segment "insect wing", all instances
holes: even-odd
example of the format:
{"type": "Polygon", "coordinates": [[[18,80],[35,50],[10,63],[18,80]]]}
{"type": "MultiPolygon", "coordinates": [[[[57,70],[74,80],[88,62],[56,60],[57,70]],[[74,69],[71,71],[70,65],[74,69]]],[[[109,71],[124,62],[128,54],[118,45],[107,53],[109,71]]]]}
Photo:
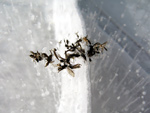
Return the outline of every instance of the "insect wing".
{"type": "Polygon", "coordinates": [[[75,76],[74,72],[68,67],[67,66],[67,70],[69,74],[73,77],[75,76]]]}

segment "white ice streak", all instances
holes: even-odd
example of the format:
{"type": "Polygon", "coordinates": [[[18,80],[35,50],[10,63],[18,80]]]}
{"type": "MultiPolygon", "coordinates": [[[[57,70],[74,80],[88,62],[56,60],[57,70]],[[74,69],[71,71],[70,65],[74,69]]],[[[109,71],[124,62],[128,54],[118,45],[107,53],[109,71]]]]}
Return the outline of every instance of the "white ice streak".
{"type": "MultiPolygon", "coordinates": [[[[82,65],[81,68],[72,70],[75,72],[75,77],[70,76],[67,72],[67,70],[63,70],[59,73],[61,77],[61,91],[58,109],[58,113],[88,113],[89,107],[89,99],[90,101],[89,92],[88,78],[88,74],[87,67],[88,69],[87,63],[84,62],[82,58],[80,58],[75,60],[75,64],[79,63],[82,65]]],[[[83,24],[81,20],[82,20],[77,9],[77,5],[75,0],[56,0],[54,1],[53,10],[53,20],[55,31],[55,38],[58,42],[61,40],[67,39],[71,42],[75,42],[75,41],[77,38],[75,34],[75,33],[79,32],[79,35],[83,36],[87,35],[85,33],[83,24]]],[[[59,52],[62,56],[64,53],[65,48],[64,46],[60,46],[59,48],[59,52]]]]}

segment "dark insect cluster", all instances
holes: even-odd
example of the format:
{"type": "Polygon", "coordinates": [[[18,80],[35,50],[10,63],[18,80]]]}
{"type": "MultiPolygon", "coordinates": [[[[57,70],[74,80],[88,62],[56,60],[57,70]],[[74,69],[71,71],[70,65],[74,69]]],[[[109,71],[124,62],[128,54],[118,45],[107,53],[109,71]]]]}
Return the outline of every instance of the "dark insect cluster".
{"type": "MultiPolygon", "coordinates": [[[[91,58],[95,55],[102,53],[103,53],[104,50],[108,51],[107,50],[105,46],[106,46],[107,42],[105,42],[102,44],[98,42],[97,42],[93,44],[91,42],[88,38],[88,36],[83,37],[79,37],[78,33],[76,33],[77,39],[75,43],[70,43],[69,40],[64,40],[64,43],[67,50],[66,50],[64,54],[65,56],[65,58],[64,58],[58,53],[56,48],[50,50],[50,54],[48,55],[45,53],[41,53],[37,51],[37,52],[30,51],[30,56],[34,61],[38,62],[44,60],[46,61],[45,67],[47,67],[50,63],[54,63],[54,57],[60,62],[56,64],[56,65],[58,69],[58,72],[62,71],[63,69],[67,69],[68,73],[72,76],[74,77],[75,75],[72,69],[80,68],[81,66],[81,64],[73,64],[71,63],[71,59],[77,58],[79,57],[83,58],[84,61],[87,61],[87,57],[91,63],[92,59],[91,58]],[[84,44],[84,42],[87,47],[87,50],[86,50],[81,46],[84,44]]],[[[61,40],[60,43],[62,42],[61,40]]]]}

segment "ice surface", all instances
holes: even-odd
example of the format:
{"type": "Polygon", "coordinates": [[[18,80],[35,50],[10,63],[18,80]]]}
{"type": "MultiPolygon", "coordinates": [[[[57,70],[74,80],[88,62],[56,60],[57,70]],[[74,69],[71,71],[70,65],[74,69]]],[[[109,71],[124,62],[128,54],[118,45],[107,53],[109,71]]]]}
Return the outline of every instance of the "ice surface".
{"type": "Polygon", "coordinates": [[[98,40],[101,42],[108,41],[108,52],[106,52],[101,56],[102,58],[95,61],[90,64],[91,68],[90,76],[91,86],[91,108],[92,113],[149,113],[150,111],[149,107],[150,97],[149,99],[150,91],[150,60],[150,56],[148,52],[149,50],[149,37],[144,32],[142,27],[146,28],[149,23],[148,19],[146,20],[143,16],[149,15],[149,1],[145,0],[146,1],[136,1],[132,2],[129,0],[125,1],[117,0],[112,1],[106,0],[98,0],[88,1],[82,0],[78,2],[79,6],[85,21],[86,30],[91,40],[98,40]],[[141,27],[137,27],[137,23],[141,22],[141,27]],[[143,92],[146,92],[145,95],[143,95],[143,92]]]}
{"type": "MultiPolygon", "coordinates": [[[[88,113],[90,109],[89,103],[90,99],[89,94],[89,74],[87,70],[88,70],[88,63],[84,63],[83,59],[81,58],[82,59],[78,58],[80,59],[75,59],[75,64],[79,63],[82,64],[81,68],[74,70],[75,74],[75,77],[70,76],[67,72],[66,70],[62,71],[59,76],[61,76],[61,87],[60,102],[58,108],[58,113],[88,113]]],[[[55,35],[56,39],[59,43],[60,40],[68,39],[71,42],[75,42],[77,38],[78,37],[74,34],[78,32],[80,36],[85,36],[85,30],[84,25],[80,16],[80,13],[78,12],[77,5],[76,1],[72,0],[62,0],[61,2],[58,0],[56,0],[54,3],[54,10],[53,17],[55,29],[55,35]]],[[[64,45],[60,45],[59,47],[58,45],[59,53],[64,56],[64,52],[65,48],[64,45]]]]}
{"type": "MultiPolygon", "coordinates": [[[[90,99],[89,92],[89,75],[87,70],[88,64],[83,62],[83,58],[75,61],[83,65],[80,70],[75,70],[75,78],[69,75],[66,70],[61,71],[58,75],[57,69],[50,65],[45,68],[44,66],[44,62],[37,63],[33,62],[29,55],[31,50],[36,51],[44,52],[48,53],[51,48],[58,47],[57,44],[60,40],[67,39],[72,42],[75,41],[76,37],[75,33],[79,33],[80,36],[84,36],[85,32],[84,25],[80,16],[76,2],[77,1],[63,0],[60,3],[58,0],[52,1],[47,0],[29,1],[17,1],[10,0],[6,1],[0,1],[0,18],[1,16],[0,25],[0,78],[0,113],[65,113],[80,113],[89,112],[90,108],[89,103],[90,99]]],[[[64,50],[64,46],[61,46],[59,49],[60,54],[63,54],[64,50]]]]}
{"type": "MultiPolygon", "coordinates": [[[[150,75],[150,56],[149,23],[149,0],[135,1],[125,0],[127,1],[115,0],[111,3],[110,0],[81,0],[77,1],[71,0],[61,0],[61,3],[57,0],[9,0],[1,0],[0,3],[0,81],[0,113],[79,113],[150,113],[150,75]],[[75,33],[78,32],[80,36],[88,35],[88,36],[92,42],[98,41],[102,43],[108,40],[108,51],[99,56],[95,57],[93,61],[90,64],[84,63],[82,59],[74,61],[82,63],[82,68],[78,70],[75,70],[75,78],[72,77],[64,70],[58,74],[56,69],[51,65],[45,68],[44,66],[44,62],[34,63],[30,57],[29,59],[29,50],[44,52],[48,53],[50,48],[58,47],[57,42],[64,39],[68,39],[73,42],[74,42],[76,38],[75,33]]],[[[60,46],[59,52],[63,55],[64,46],[60,46]]]]}
{"type": "MultiPolygon", "coordinates": [[[[44,111],[46,113],[53,112],[57,111],[55,106],[58,102],[59,86],[59,77],[58,80],[53,71],[49,72],[49,67],[44,69],[44,63],[36,64],[29,58],[30,50],[35,51],[39,50],[40,51],[44,51],[48,52],[49,48],[53,47],[56,41],[55,42],[54,36],[53,27],[51,23],[47,21],[48,16],[45,10],[45,1],[40,1],[36,2],[32,1],[0,1],[0,12],[1,10],[0,17],[1,17],[0,24],[0,64],[0,101],[1,99],[0,106],[0,113],[40,113],[44,111]],[[48,43],[51,41],[53,44],[48,43]],[[51,29],[47,28],[51,27],[51,29]]],[[[49,3],[49,7],[53,4],[49,3]]],[[[53,15],[49,12],[49,16],[53,15]]]]}

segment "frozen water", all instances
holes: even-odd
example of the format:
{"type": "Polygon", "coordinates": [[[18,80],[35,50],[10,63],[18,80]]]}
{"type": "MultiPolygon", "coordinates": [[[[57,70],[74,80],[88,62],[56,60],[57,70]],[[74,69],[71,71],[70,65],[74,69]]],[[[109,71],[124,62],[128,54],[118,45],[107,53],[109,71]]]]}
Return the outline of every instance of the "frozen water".
{"type": "MultiPolygon", "coordinates": [[[[0,14],[1,20],[0,31],[1,35],[0,40],[1,45],[0,46],[0,87],[0,100],[1,98],[0,107],[0,113],[42,113],[40,112],[49,113],[77,113],[90,112],[89,77],[88,68],[88,64],[84,63],[82,59],[77,60],[74,62],[82,64],[82,66],[79,70],[75,70],[75,77],[71,77],[65,69],[61,73],[57,73],[57,69],[50,65],[45,68],[43,63],[45,62],[35,63],[29,58],[30,50],[44,52],[48,53],[51,48],[58,47],[57,43],[61,40],[68,39],[72,42],[78,37],[74,34],[78,32],[80,36],[84,36],[86,34],[83,22],[78,9],[76,1],[65,0],[59,1],[60,0],[50,1],[43,0],[33,1],[15,1],[9,0],[7,1],[1,1],[0,14]]],[[[59,46],[59,53],[62,54],[64,53],[64,46],[59,46]]]]}
{"type": "Polygon", "coordinates": [[[150,113],[149,104],[150,106],[150,56],[149,23],[149,1],[147,0],[140,1],[140,0],[134,2],[129,0],[124,1],[118,0],[111,2],[108,0],[80,0],[76,1],[72,0],[45,0],[14,0],[0,0],[0,7],[0,69],[0,113],[71,113],[150,113]],[[88,35],[88,36],[92,42],[98,41],[102,43],[108,40],[108,51],[99,56],[96,56],[90,64],[86,63],[81,59],[74,61],[82,63],[82,68],[75,71],[75,76],[74,78],[69,75],[65,69],[61,73],[57,73],[57,69],[50,65],[45,68],[44,66],[44,62],[34,63],[28,55],[30,50],[44,52],[48,53],[50,48],[59,47],[60,54],[63,54],[64,46],[56,44],[61,40],[68,39],[72,42],[74,42],[76,38],[75,33],[78,32],[80,36],[88,35]]]}
{"type": "Polygon", "coordinates": [[[115,0],[112,2],[108,0],[98,0],[88,1],[82,0],[78,3],[85,22],[86,30],[91,40],[97,39],[101,42],[108,41],[108,51],[103,54],[102,58],[95,61],[90,64],[91,68],[90,76],[91,86],[91,108],[92,113],[139,113],[137,112],[146,113],[150,113],[149,104],[150,99],[148,95],[150,95],[150,59],[149,48],[150,50],[149,43],[149,35],[144,33],[147,32],[148,34],[149,29],[148,25],[149,23],[147,15],[149,15],[149,1],[136,1],[132,2],[129,0],[125,1],[115,0]],[[141,27],[138,26],[140,23],[141,27]],[[146,31],[143,29],[147,29],[146,31]]]}
{"type": "MultiPolygon", "coordinates": [[[[83,59],[79,59],[76,61],[74,61],[82,64],[81,68],[74,71],[75,72],[75,76],[74,78],[70,76],[67,72],[64,71],[60,73],[61,79],[61,87],[60,102],[58,108],[58,113],[88,113],[90,109],[89,103],[90,99],[88,92],[89,90],[89,79],[88,67],[87,68],[88,63],[83,63],[83,59]]],[[[84,30],[85,30],[84,26],[82,20],[81,22],[80,14],[77,9],[77,5],[76,1],[72,0],[63,0],[60,2],[59,0],[55,0],[54,5],[53,15],[53,19],[55,31],[55,35],[56,39],[59,43],[60,40],[68,39],[71,42],[75,42],[77,38],[75,34],[76,32],[77,34],[78,31],[79,35],[84,36],[86,35],[84,30]]],[[[65,48],[64,45],[58,47],[59,51],[59,52],[62,56],[64,53],[65,48]]]]}

